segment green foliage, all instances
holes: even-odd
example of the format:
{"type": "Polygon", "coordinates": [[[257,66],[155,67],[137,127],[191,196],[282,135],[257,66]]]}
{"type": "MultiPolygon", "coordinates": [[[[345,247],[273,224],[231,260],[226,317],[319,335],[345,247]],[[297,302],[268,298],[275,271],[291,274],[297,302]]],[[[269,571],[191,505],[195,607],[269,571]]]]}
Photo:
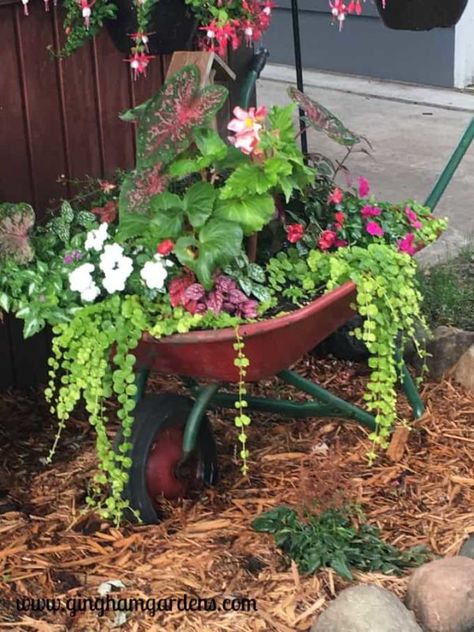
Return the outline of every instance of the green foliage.
{"type": "Polygon", "coordinates": [[[223,272],[236,280],[239,284],[243,292],[248,296],[253,296],[259,301],[263,303],[268,303],[272,296],[271,291],[267,286],[267,278],[264,269],[255,263],[250,263],[246,254],[241,254],[236,257],[232,263],[223,267],[223,272]]]}
{"type": "Polygon", "coordinates": [[[122,298],[116,295],[101,302],[82,308],[69,323],[54,327],[53,352],[50,360],[49,385],[45,393],[47,400],[54,403],[51,410],[59,419],[59,428],[49,459],[53,457],[61,432],[75,406],[82,397],[89,415],[89,420],[97,435],[96,444],[99,461],[99,471],[94,478],[88,503],[97,508],[103,517],[119,523],[127,502],[122,497],[131,463],[129,452],[131,445],[125,441],[117,454],[114,450],[107,433],[107,418],[105,412],[105,400],[115,394],[121,407],[117,413],[122,425],[124,439],[131,437],[136,390],[134,372],[135,357],[130,352],[137,344],[144,330],[148,329],[148,317],[138,298],[134,296],[122,298]],[[110,371],[110,357],[113,346],[115,350],[113,357],[114,368],[110,371]]]}
{"type": "Polygon", "coordinates": [[[245,354],[245,344],[237,325],[235,328],[235,335],[236,341],[233,346],[236,353],[236,358],[233,363],[237,367],[239,374],[237,400],[234,407],[237,409],[237,414],[234,419],[234,424],[239,430],[238,440],[241,442],[241,449],[239,454],[242,464],[242,474],[245,476],[248,472],[248,465],[247,461],[250,454],[246,446],[248,437],[246,433],[246,428],[250,425],[251,421],[250,417],[245,412],[248,405],[245,396],[247,392],[245,378],[247,374],[247,369],[249,365],[249,360],[245,354]]]}
{"type": "Polygon", "coordinates": [[[101,0],[95,3],[91,12],[89,29],[85,26],[80,3],[75,0],[63,0],[63,5],[66,11],[64,22],[64,28],[67,34],[67,38],[65,43],[60,50],[55,53],[59,56],[63,57],[71,55],[88,41],[99,34],[106,20],[115,18],[117,14],[117,6],[113,1],[105,0],[101,0]]]}
{"type": "Polygon", "coordinates": [[[414,547],[404,552],[382,540],[377,527],[364,523],[357,527],[353,509],[347,507],[344,511],[331,509],[317,515],[306,515],[304,520],[300,519],[296,511],[286,506],[280,506],[262,514],[251,523],[255,531],[272,534],[278,547],[287,555],[297,563],[302,574],[311,574],[324,567],[329,567],[346,580],[353,581],[352,569],[399,575],[405,568],[418,566],[429,560],[429,552],[423,547],[414,547]]]}

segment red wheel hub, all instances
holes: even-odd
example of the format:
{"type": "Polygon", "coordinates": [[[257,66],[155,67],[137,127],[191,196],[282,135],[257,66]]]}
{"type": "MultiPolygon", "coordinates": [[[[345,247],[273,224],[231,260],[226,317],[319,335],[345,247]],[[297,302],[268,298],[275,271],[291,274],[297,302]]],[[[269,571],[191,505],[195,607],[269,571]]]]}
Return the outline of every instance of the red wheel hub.
{"type": "Polygon", "coordinates": [[[163,429],[158,433],[149,453],[146,468],[146,482],[149,494],[156,501],[163,497],[170,500],[184,497],[198,480],[197,465],[194,458],[186,467],[186,471],[177,477],[177,467],[182,457],[183,428],[172,426],[163,429]]]}

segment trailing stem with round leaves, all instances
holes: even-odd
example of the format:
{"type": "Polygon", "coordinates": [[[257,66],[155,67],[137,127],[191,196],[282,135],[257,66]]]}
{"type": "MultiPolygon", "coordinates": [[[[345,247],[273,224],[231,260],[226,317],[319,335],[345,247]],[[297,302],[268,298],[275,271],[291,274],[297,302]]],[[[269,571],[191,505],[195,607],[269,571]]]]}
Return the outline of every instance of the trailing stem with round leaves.
{"type": "Polygon", "coordinates": [[[397,342],[401,334],[403,344],[406,339],[414,339],[416,321],[425,324],[421,309],[422,297],[417,285],[416,274],[416,261],[407,254],[398,252],[390,246],[374,243],[365,248],[360,247],[342,248],[330,255],[313,250],[308,257],[309,268],[316,276],[326,280],[328,291],[351,279],[357,285],[357,311],[364,319],[361,327],[354,330],[355,337],[364,342],[370,353],[369,365],[371,372],[364,398],[368,410],[374,414],[378,429],[369,436],[374,445],[367,455],[371,461],[376,457],[376,446],[387,447],[389,437],[397,416],[397,400],[396,385],[399,378],[399,363],[396,358],[397,342]]]}
{"type": "Polygon", "coordinates": [[[127,502],[122,497],[131,461],[128,455],[131,446],[127,439],[131,436],[136,392],[134,372],[135,357],[130,352],[137,344],[148,324],[143,309],[136,297],[111,296],[108,300],[86,307],[79,311],[69,323],[54,327],[53,352],[50,360],[49,385],[46,391],[47,401],[56,401],[51,409],[59,419],[58,431],[49,458],[53,457],[61,432],[80,398],[84,399],[90,422],[96,433],[96,445],[99,462],[99,469],[92,483],[88,500],[88,504],[97,508],[101,516],[119,523],[127,502]],[[120,404],[117,415],[120,420],[125,441],[116,453],[107,432],[107,417],[104,406],[105,400],[114,394],[120,404]],[[111,354],[113,350],[113,369],[110,370],[111,354]]]}
{"type": "Polygon", "coordinates": [[[244,342],[239,330],[239,326],[235,326],[235,333],[236,341],[233,346],[236,353],[236,358],[233,364],[238,368],[239,374],[237,400],[234,405],[238,412],[234,419],[235,426],[239,429],[239,433],[238,438],[241,444],[240,457],[242,461],[242,474],[245,475],[248,473],[248,465],[247,460],[249,456],[249,452],[246,446],[247,440],[247,435],[245,429],[251,424],[251,418],[243,412],[248,406],[248,402],[244,399],[247,392],[245,380],[249,364],[249,360],[244,353],[244,342]]]}

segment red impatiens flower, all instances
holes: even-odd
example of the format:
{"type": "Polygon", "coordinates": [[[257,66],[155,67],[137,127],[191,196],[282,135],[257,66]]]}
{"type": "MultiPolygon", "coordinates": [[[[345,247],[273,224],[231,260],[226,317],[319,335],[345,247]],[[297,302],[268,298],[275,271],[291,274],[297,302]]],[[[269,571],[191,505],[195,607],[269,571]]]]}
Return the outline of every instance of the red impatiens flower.
{"type": "Polygon", "coordinates": [[[328,203],[339,204],[342,202],[343,198],[343,193],[341,189],[337,187],[336,187],[334,191],[331,194],[328,199],[328,203]]]}
{"type": "Polygon", "coordinates": [[[335,232],[330,230],[324,230],[321,235],[318,242],[319,248],[322,250],[327,250],[334,246],[337,240],[337,236],[335,232]]]}
{"type": "Polygon", "coordinates": [[[370,235],[375,236],[381,237],[384,235],[384,231],[382,227],[376,222],[374,221],[369,221],[366,226],[366,230],[370,235]]]}
{"type": "Polygon", "coordinates": [[[411,226],[416,229],[420,229],[422,226],[421,222],[419,220],[417,215],[413,210],[406,206],[405,211],[411,226]]]}
{"type": "Polygon", "coordinates": [[[364,197],[365,197],[369,194],[370,190],[370,186],[367,180],[363,177],[359,177],[358,180],[358,188],[359,196],[363,198],[364,197]]]}
{"type": "Polygon", "coordinates": [[[336,212],[335,215],[336,229],[339,229],[343,227],[345,219],[345,214],[342,212],[336,212]]]}
{"type": "Polygon", "coordinates": [[[173,251],[175,245],[173,241],[169,239],[166,239],[161,242],[157,247],[157,252],[161,255],[165,256],[169,254],[173,251]]]}
{"type": "Polygon", "coordinates": [[[361,214],[363,218],[373,217],[377,216],[381,214],[381,209],[379,208],[368,205],[364,207],[363,207],[361,211],[361,214]]]}
{"type": "Polygon", "coordinates": [[[415,254],[416,250],[414,243],[414,237],[415,237],[413,233],[407,233],[398,243],[398,248],[400,252],[404,252],[412,256],[415,254]]]}
{"type": "Polygon", "coordinates": [[[304,234],[304,228],[302,224],[294,223],[296,224],[291,224],[286,227],[287,238],[290,243],[296,243],[301,240],[304,234]]]}

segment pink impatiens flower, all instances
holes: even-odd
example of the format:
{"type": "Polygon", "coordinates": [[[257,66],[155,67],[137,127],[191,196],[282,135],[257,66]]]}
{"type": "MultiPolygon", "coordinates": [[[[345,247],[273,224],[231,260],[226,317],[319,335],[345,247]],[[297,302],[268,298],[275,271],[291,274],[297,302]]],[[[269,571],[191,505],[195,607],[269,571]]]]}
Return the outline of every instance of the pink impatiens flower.
{"type": "Polygon", "coordinates": [[[363,198],[364,197],[365,197],[369,194],[370,190],[370,186],[367,180],[363,177],[359,177],[358,180],[358,188],[359,196],[363,198]]]}
{"type": "Polygon", "coordinates": [[[290,243],[296,243],[301,240],[304,234],[304,228],[302,224],[294,223],[296,224],[291,224],[286,227],[287,238],[290,243]]]}
{"type": "Polygon", "coordinates": [[[364,207],[363,207],[361,211],[361,214],[363,218],[373,217],[377,216],[381,214],[381,209],[379,208],[368,205],[364,207]]]}
{"type": "Polygon", "coordinates": [[[414,243],[414,237],[415,237],[413,233],[407,233],[398,243],[398,247],[400,252],[404,252],[412,256],[415,254],[416,250],[414,243]]]}
{"type": "Polygon", "coordinates": [[[330,230],[324,230],[321,234],[318,244],[321,250],[327,250],[336,244],[337,236],[335,232],[330,230]]]}
{"type": "Polygon", "coordinates": [[[369,222],[368,222],[365,228],[368,233],[373,236],[381,237],[384,235],[384,231],[382,227],[376,222],[375,221],[371,221],[369,222]]]}
{"type": "Polygon", "coordinates": [[[343,201],[343,193],[341,189],[337,187],[335,189],[328,198],[328,203],[339,204],[343,201]]]}
{"type": "Polygon", "coordinates": [[[247,111],[237,106],[233,111],[234,117],[228,125],[227,129],[235,133],[235,135],[229,138],[229,142],[246,154],[249,155],[255,150],[260,140],[260,131],[263,126],[262,124],[267,114],[267,109],[264,105],[258,108],[251,108],[247,111]]]}
{"type": "Polygon", "coordinates": [[[422,226],[421,222],[419,220],[417,215],[413,210],[406,206],[405,211],[411,226],[416,229],[420,229],[422,226]]]}

